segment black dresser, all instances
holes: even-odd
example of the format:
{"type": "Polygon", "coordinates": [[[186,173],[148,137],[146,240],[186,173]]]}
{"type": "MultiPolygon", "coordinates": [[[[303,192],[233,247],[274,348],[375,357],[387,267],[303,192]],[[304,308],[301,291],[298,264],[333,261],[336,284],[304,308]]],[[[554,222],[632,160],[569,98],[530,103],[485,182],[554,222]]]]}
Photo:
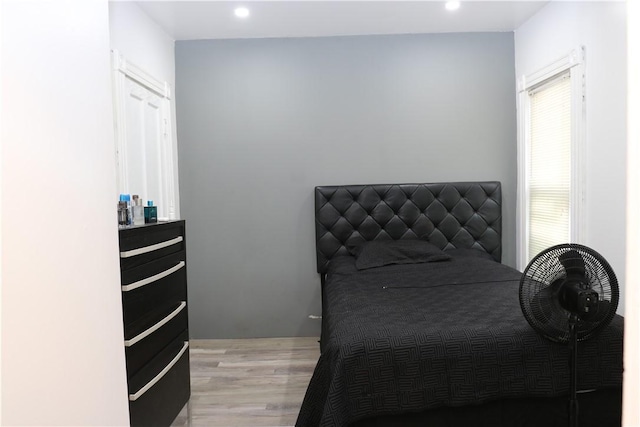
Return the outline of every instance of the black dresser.
{"type": "Polygon", "coordinates": [[[143,426],[161,427],[170,425],[190,398],[189,344],[186,277],[185,221],[172,221],[131,227],[119,230],[120,262],[124,328],[124,336],[129,399],[130,421],[132,427],[143,426]]]}

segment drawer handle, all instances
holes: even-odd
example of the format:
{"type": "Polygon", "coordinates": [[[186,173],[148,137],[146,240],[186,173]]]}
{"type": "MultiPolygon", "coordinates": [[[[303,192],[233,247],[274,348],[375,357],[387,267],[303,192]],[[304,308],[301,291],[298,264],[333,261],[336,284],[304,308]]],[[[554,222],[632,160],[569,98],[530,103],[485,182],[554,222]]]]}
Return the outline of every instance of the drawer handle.
{"type": "Polygon", "coordinates": [[[169,362],[169,364],[151,380],[134,394],[129,394],[129,401],[135,401],[143,395],[161,379],[177,362],[182,356],[189,346],[189,342],[185,341],[182,348],[178,354],[169,362]]]}
{"type": "Polygon", "coordinates": [[[131,291],[138,288],[154,282],[172,274],[185,266],[185,261],[180,261],[177,265],[157,274],[135,282],[128,285],[122,285],[121,288],[123,292],[131,291]]]}
{"type": "Polygon", "coordinates": [[[124,251],[120,252],[120,258],[126,258],[146,253],[150,252],[170,246],[183,241],[183,236],[179,236],[175,238],[167,241],[162,242],[152,245],[134,249],[128,251],[124,251]]]}
{"type": "Polygon", "coordinates": [[[186,307],[186,302],[181,300],[179,307],[157,323],[151,327],[147,329],[133,338],[124,342],[126,347],[130,347],[154,332],[163,326],[176,316],[186,307]]]}

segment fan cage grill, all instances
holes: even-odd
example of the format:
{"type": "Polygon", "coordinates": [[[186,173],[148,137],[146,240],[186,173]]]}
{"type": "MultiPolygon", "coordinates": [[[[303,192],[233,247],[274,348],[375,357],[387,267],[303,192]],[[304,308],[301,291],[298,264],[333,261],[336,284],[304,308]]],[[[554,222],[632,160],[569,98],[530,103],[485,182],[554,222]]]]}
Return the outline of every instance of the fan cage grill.
{"type": "Polygon", "coordinates": [[[524,271],[520,284],[520,303],[526,319],[533,328],[548,339],[558,342],[565,343],[569,341],[569,320],[571,313],[562,307],[557,296],[557,289],[551,286],[556,282],[566,278],[566,270],[559,260],[561,255],[574,251],[584,259],[585,276],[589,285],[593,291],[597,292],[600,300],[606,300],[610,302],[609,309],[606,314],[593,321],[579,319],[576,328],[578,341],[583,341],[595,335],[612,320],[615,315],[619,299],[619,292],[617,279],[610,265],[601,255],[592,249],[578,244],[562,244],[548,248],[533,258],[524,271]]]}

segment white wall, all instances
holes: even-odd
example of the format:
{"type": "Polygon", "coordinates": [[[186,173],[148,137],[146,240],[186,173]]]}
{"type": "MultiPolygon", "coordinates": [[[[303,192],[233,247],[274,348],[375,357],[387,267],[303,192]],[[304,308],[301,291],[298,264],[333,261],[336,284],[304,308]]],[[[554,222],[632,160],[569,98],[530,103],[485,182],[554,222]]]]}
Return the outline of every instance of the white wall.
{"type": "Polygon", "coordinates": [[[586,50],[586,176],[585,209],[582,215],[585,221],[585,237],[582,243],[601,253],[609,262],[617,275],[622,291],[619,312],[624,314],[625,257],[626,231],[626,167],[626,6],[624,2],[551,2],[532,18],[515,31],[516,76],[529,75],[565,55],[571,50],[582,45],[586,50]]]}
{"type": "Polygon", "coordinates": [[[109,65],[108,6],[106,0],[14,1],[3,3],[2,22],[2,409],[2,425],[62,425],[67,426],[128,425],[127,396],[119,273],[117,219],[113,196],[116,186],[109,65]]]}
{"type": "Polygon", "coordinates": [[[117,49],[127,60],[136,65],[159,80],[168,82],[171,88],[172,139],[173,143],[174,173],[175,178],[174,185],[176,197],[175,201],[176,217],[180,219],[180,201],[179,197],[176,118],[175,97],[175,69],[174,40],[157,24],[133,2],[113,1],[109,3],[110,44],[112,49],[117,49]]]}
{"type": "Polygon", "coordinates": [[[640,265],[637,261],[640,257],[640,226],[635,217],[640,210],[640,143],[640,123],[637,119],[640,115],[640,1],[628,1],[627,29],[628,39],[628,79],[629,85],[628,98],[628,153],[627,210],[628,214],[627,267],[626,277],[631,285],[627,287],[626,294],[627,306],[625,312],[625,338],[623,422],[623,427],[640,427],[640,386],[640,318],[640,265]]]}

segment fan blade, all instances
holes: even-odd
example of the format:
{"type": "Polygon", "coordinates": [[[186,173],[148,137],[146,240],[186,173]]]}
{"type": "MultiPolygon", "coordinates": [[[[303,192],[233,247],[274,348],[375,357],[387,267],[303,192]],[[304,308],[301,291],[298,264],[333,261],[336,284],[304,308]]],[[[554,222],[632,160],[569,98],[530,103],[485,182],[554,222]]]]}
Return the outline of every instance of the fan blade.
{"type": "Polygon", "coordinates": [[[537,292],[533,298],[531,306],[533,315],[535,316],[537,320],[544,324],[549,322],[555,312],[562,308],[559,303],[559,299],[558,294],[562,286],[562,280],[556,280],[555,282],[537,292]]]}
{"type": "Polygon", "coordinates": [[[576,276],[585,277],[586,274],[585,269],[585,262],[581,254],[577,251],[572,249],[568,251],[561,254],[558,259],[564,268],[568,277],[572,276],[576,276]]]}

